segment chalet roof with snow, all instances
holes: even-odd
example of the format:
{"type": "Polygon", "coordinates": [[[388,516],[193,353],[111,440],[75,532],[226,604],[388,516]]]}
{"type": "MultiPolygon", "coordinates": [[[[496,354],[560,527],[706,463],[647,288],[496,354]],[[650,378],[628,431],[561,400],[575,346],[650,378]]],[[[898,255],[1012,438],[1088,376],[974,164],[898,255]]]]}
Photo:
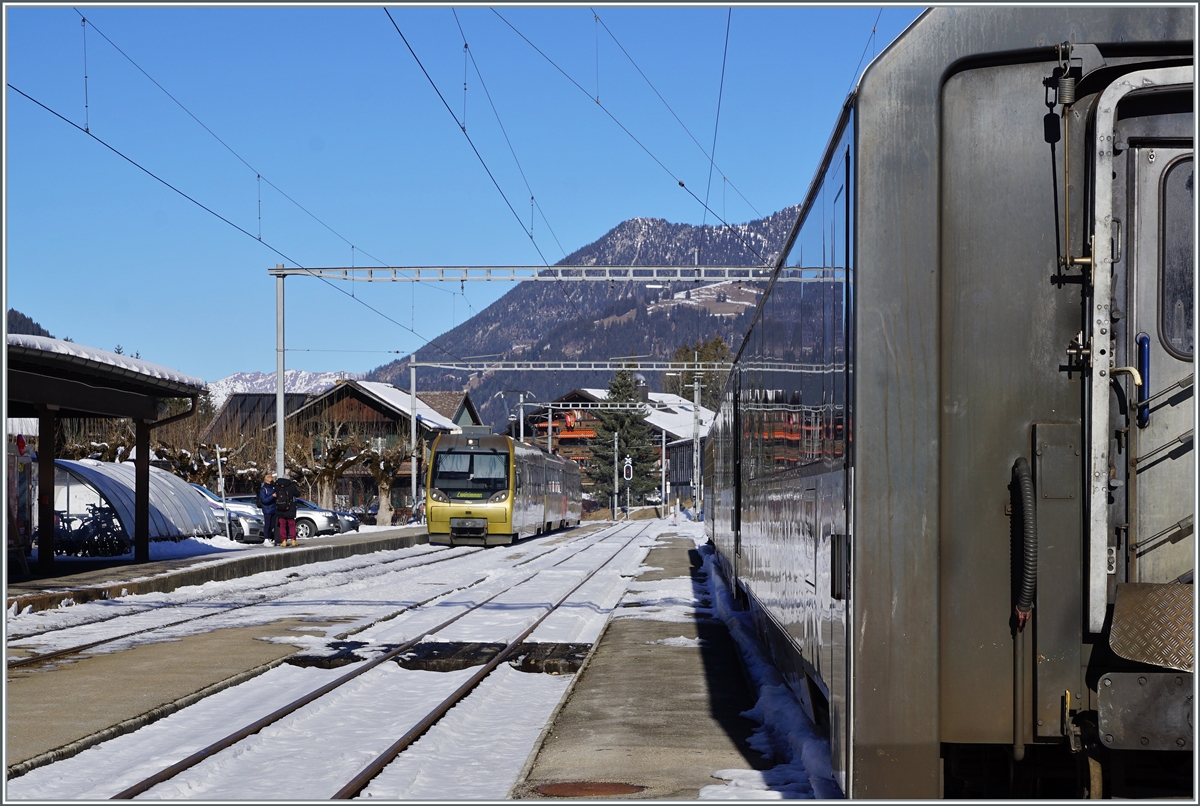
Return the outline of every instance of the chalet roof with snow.
{"type": "MultiPolygon", "coordinates": [[[[695,407],[692,401],[675,394],[650,392],[648,395],[650,404],[645,422],[658,431],[665,431],[669,440],[687,439],[693,438],[695,407]]],[[[701,438],[706,437],[715,417],[715,412],[700,405],[699,410],[699,433],[701,438]]],[[[598,402],[606,400],[608,396],[608,389],[584,388],[576,391],[589,398],[598,402]]]]}
{"type": "Polygon", "coordinates": [[[426,403],[435,411],[461,426],[466,425],[481,424],[481,419],[470,397],[466,392],[458,391],[432,391],[428,392],[417,392],[419,401],[426,403]]]}
{"type": "MultiPolygon", "coordinates": [[[[288,415],[288,419],[304,419],[310,417],[319,417],[339,400],[347,396],[354,396],[371,403],[391,420],[406,419],[411,416],[412,408],[410,392],[386,383],[365,381],[348,380],[339,383],[324,393],[311,399],[304,405],[288,415]]],[[[481,424],[473,404],[466,393],[429,392],[417,394],[416,416],[420,427],[428,431],[458,432],[463,424],[481,424]],[[453,401],[448,395],[459,396],[459,401],[450,417],[434,406],[448,408],[453,401]]]]}
{"type": "MultiPolygon", "coordinates": [[[[226,442],[240,435],[247,436],[264,431],[275,424],[276,392],[266,393],[233,393],[228,396],[221,408],[198,438],[201,443],[226,442]]],[[[306,393],[285,393],[285,416],[289,415],[304,405],[312,396],[306,393]]]]}

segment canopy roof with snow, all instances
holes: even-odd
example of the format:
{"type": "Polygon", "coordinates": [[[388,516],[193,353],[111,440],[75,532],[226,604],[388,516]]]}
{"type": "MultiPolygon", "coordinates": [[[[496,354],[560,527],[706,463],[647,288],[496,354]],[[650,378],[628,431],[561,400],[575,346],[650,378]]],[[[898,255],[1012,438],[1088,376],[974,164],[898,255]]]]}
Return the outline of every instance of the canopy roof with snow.
{"type": "Polygon", "coordinates": [[[202,392],[205,385],[202,380],[150,362],[66,341],[38,336],[11,334],[7,335],[7,393],[9,416],[24,417],[36,416],[38,405],[57,406],[58,416],[75,417],[132,417],[149,420],[158,419],[158,398],[192,397],[202,392]]]}

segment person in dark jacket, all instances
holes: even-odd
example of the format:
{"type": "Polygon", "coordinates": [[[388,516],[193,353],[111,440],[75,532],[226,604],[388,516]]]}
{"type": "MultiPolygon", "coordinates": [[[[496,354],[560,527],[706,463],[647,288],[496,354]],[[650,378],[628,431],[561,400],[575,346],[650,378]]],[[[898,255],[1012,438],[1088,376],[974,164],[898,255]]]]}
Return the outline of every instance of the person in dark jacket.
{"type": "Polygon", "coordinates": [[[294,547],[298,545],[296,539],[296,507],[299,494],[298,488],[290,478],[284,477],[279,479],[275,486],[276,502],[276,511],[278,522],[279,539],[276,545],[294,547]]]}
{"type": "Polygon", "coordinates": [[[278,542],[275,533],[277,520],[276,494],[274,485],[275,479],[274,474],[267,474],[258,493],[258,502],[264,517],[264,540],[272,540],[278,542]]]}

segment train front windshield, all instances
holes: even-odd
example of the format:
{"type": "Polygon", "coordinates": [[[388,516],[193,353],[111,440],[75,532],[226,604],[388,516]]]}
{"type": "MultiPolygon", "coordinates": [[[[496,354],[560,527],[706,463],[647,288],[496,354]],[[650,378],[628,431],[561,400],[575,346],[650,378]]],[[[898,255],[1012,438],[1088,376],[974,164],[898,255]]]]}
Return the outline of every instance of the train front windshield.
{"type": "Polygon", "coordinates": [[[454,499],[485,499],[497,492],[508,489],[509,483],[508,455],[499,453],[459,452],[439,452],[435,458],[432,486],[454,499]]]}

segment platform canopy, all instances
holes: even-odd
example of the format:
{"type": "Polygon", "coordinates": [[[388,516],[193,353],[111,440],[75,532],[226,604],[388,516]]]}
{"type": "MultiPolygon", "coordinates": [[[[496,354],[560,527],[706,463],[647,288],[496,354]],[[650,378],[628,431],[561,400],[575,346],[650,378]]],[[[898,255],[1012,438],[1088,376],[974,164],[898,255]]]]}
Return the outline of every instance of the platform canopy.
{"type": "Polygon", "coordinates": [[[129,417],[154,421],[164,412],[158,405],[160,398],[181,398],[199,395],[206,385],[203,380],[139,359],[48,337],[8,334],[7,339],[8,372],[6,393],[9,417],[37,417],[39,406],[48,406],[61,417],[129,417]]]}
{"type": "Polygon", "coordinates": [[[53,523],[54,456],[57,419],[65,417],[133,419],[138,460],[134,463],[132,521],[136,562],[148,562],[152,518],[149,443],[151,429],[194,414],[205,384],[202,380],[147,361],[62,340],[37,336],[9,334],[7,340],[6,416],[39,418],[38,469],[38,571],[49,575],[54,569],[54,529],[41,527],[53,523]],[[191,409],[172,417],[164,417],[168,411],[167,398],[191,398],[191,409]]]}

